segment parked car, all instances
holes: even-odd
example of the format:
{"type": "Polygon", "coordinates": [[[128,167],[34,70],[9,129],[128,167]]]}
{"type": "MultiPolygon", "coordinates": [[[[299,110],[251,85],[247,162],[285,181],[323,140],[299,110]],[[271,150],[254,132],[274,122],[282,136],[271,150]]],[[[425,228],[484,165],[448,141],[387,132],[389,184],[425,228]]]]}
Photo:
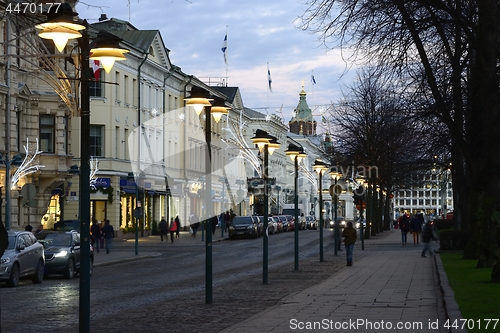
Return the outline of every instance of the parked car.
{"type": "MultiPolygon", "coordinates": [[[[268,225],[267,229],[268,231],[268,235],[274,234],[275,232],[275,227],[273,223],[273,218],[269,216],[268,219],[268,225]]],[[[264,223],[262,222],[262,231],[260,234],[260,236],[263,236],[264,232],[264,223]]],[[[258,216],[259,220],[262,221],[264,221],[264,217],[262,216],[258,216]]]]}
{"type": "Polygon", "coordinates": [[[278,217],[282,224],[283,225],[282,230],[284,232],[289,231],[289,222],[285,215],[279,215],[276,217],[278,217]]]}
{"type": "Polygon", "coordinates": [[[258,237],[257,224],[252,216],[235,216],[231,222],[229,229],[229,239],[235,239],[241,237],[249,237],[256,238],[258,237]]]}
{"type": "Polygon", "coordinates": [[[286,218],[288,222],[289,227],[288,230],[290,231],[294,231],[295,229],[295,220],[293,216],[289,215],[285,215],[286,218]]]}
{"type": "Polygon", "coordinates": [[[278,233],[278,225],[274,218],[270,216],[269,218],[268,216],[268,232],[269,234],[273,234],[278,233]]]}
{"type": "Polygon", "coordinates": [[[75,230],[80,231],[80,221],[78,220],[62,220],[64,221],[60,221],[54,224],[54,230],[58,230],[65,231],[75,230]]]}
{"type": "Polygon", "coordinates": [[[274,222],[276,227],[276,233],[280,233],[283,232],[283,224],[281,220],[280,220],[278,216],[272,216],[274,222]]]}
{"type": "Polygon", "coordinates": [[[8,246],[0,260],[0,281],[6,282],[8,286],[13,287],[17,286],[21,278],[27,277],[31,278],[32,282],[37,284],[42,282],[44,277],[44,269],[45,265],[44,256],[44,248],[37,240],[35,236],[30,231],[8,231],[8,246]]]}
{"type": "MultiPolygon", "coordinates": [[[[80,236],[79,232],[75,230],[69,231],[43,231],[36,234],[36,237],[43,246],[45,250],[45,275],[54,274],[63,274],[65,278],[71,279],[76,274],[80,272],[81,255],[80,254],[80,236]]],[[[94,258],[93,249],[91,245],[90,252],[90,275],[92,275],[94,258]]]]}
{"type": "Polygon", "coordinates": [[[259,216],[253,215],[252,217],[257,225],[257,237],[259,237],[263,236],[264,232],[264,229],[263,216],[259,216]]]}
{"type": "Polygon", "coordinates": [[[306,230],[306,216],[299,216],[299,230],[306,230]]]}
{"type": "Polygon", "coordinates": [[[306,229],[311,230],[316,230],[317,228],[316,219],[312,216],[308,215],[310,216],[306,216],[306,229]]]}

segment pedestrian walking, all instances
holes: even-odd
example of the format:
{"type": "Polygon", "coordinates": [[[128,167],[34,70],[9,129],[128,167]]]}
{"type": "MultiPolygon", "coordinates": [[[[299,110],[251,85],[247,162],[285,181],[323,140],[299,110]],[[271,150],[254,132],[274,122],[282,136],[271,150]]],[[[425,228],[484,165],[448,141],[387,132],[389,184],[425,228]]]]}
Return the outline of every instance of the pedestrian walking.
{"type": "Polygon", "coordinates": [[[174,221],[176,225],[176,238],[179,238],[180,237],[179,233],[180,233],[181,226],[180,219],[177,213],[175,220],[174,221]]]}
{"type": "Polygon", "coordinates": [[[27,231],[32,232],[32,228],[33,229],[31,225],[29,225],[29,224],[25,226],[25,231],[27,231]]]}
{"type": "Polygon", "coordinates": [[[414,245],[418,245],[419,243],[420,233],[422,232],[423,214],[416,214],[410,223],[410,232],[413,236],[414,245]]]}
{"type": "Polygon", "coordinates": [[[215,235],[216,230],[218,222],[218,220],[217,216],[214,216],[209,219],[210,223],[211,221],[212,234],[215,235]]]}
{"type": "Polygon", "coordinates": [[[399,226],[401,231],[402,241],[402,245],[406,245],[407,243],[407,235],[410,230],[410,220],[408,215],[407,214],[403,214],[399,219],[399,226]]]}
{"type": "Polygon", "coordinates": [[[347,222],[347,226],[342,232],[342,237],[344,237],[344,242],[346,253],[347,266],[352,266],[353,258],[353,253],[354,245],[357,239],[357,235],[356,231],[353,227],[353,223],[351,222],[347,222]]]}
{"type": "Polygon", "coordinates": [[[192,230],[192,237],[196,237],[197,232],[199,228],[200,224],[198,215],[194,213],[192,213],[189,219],[190,226],[192,230]]]}
{"type": "Polygon", "coordinates": [[[101,229],[97,223],[95,222],[97,221],[93,221],[91,228],[92,239],[91,240],[92,245],[96,250],[98,253],[100,250],[100,241],[102,237],[101,230],[101,229]]]}
{"type": "Polygon", "coordinates": [[[105,243],[106,253],[109,254],[111,249],[112,244],[112,240],[115,236],[114,229],[110,224],[110,220],[105,220],[105,224],[102,229],[102,232],[105,243]]]}
{"type": "Polygon", "coordinates": [[[175,242],[174,241],[174,234],[175,234],[177,229],[177,225],[173,218],[172,217],[170,223],[169,228],[171,243],[175,242]]]}
{"type": "Polygon", "coordinates": [[[168,231],[168,228],[167,223],[164,216],[163,215],[159,225],[160,233],[160,237],[162,243],[163,241],[164,235],[166,235],[168,231]]]}
{"type": "Polygon", "coordinates": [[[422,242],[424,243],[424,247],[422,252],[421,255],[422,258],[426,258],[426,254],[427,250],[432,256],[431,245],[431,241],[433,240],[437,240],[437,238],[434,234],[434,229],[433,222],[429,221],[425,225],[423,229],[422,236],[422,242]]]}
{"type": "Polygon", "coordinates": [[[227,230],[228,232],[230,223],[231,217],[229,211],[226,211],[224,215],[224,226],[226,232],[227,230]]]}

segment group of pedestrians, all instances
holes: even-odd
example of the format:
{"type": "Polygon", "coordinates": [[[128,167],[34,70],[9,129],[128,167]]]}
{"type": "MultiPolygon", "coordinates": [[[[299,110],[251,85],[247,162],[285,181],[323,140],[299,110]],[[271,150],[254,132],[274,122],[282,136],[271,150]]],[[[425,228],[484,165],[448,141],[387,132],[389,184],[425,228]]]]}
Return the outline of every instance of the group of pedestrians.
{"type": "MultiPolygon", "coordinates": [[[[421,258],[427,258],[426,253],[429,252],[432,256],[431,246],[431,242],[438,239],[435,233],[433,221],[429,221],[425,222],[423,213],[416,214],[411,220],[409,214],[403,214],[398,220],[399,227],[401,231],[401,240],[404,247],[407,243],[407,235],[409,231],[413,236],[413,241],[415,246],[420,244],[420,240],[425,244],[421,253],[421,258]]],[[[352,266],[353,262],[353,253],[354,245],[357,239],[357,233],[353,226],[353,222],[348,222],[341,235],[344,239],[344,244],[346,252],[346,256],[347,266],[352,266]]]]}
{"type": "Polygon", "coordinates": [[[93,221],[92,225],[90,229],[91,233],[91,243],[94,248],[97,252],[100,252],[100,248],[105,248],[106,253],[110,254],[112,244],[112,240],[115,236],[114,229],[107,218],[105,221],[105,225],[101,227],[101,222],[93,221]]]}
{"type": "Polygon", "coordinates": [[[170,224],[166,224],[168,223],[163,215],[159,225],[160,231],[160,236],[162,243],[163,241],[164,235],[165,235],[170,232],[170,239],[172,244],[174,242],[174,238],[179,238],[180,236],[180,230],[181,226],[180,219],[178,215],[177,214],[174,220],[173,216],[170,221],[170,224]]]}
{"type": "Polygon", "coordinates": [[[422,213],[417,213],[411,220],[409,214],[402,214],[398,220],[399,227],[401,231],[402,241],[403,246],[407,244],[407,236],[408,232],[413,235],[413,239],[414,245],[418,245],[420,242],[420,237],[424,245],[423,250],[420,257],[426,258],[426,252],[428,252],[432,255],[430,248],[431,240],[437,240],[437,237],[435,236],[433,222],[429,221],[425,222],[424,217],[422,213]]]}

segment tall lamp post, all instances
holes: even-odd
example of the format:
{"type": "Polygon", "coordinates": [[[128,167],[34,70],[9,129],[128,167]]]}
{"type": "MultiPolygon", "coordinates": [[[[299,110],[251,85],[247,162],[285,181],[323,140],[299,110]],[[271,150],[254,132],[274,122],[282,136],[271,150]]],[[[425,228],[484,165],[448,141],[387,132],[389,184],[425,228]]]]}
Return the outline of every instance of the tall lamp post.
{"type": "Polygon", "coordinates": [[[295,217],[294,240],[294,269],[297,270],[299,269],[299,229],[298,198],[298,179],[299,163],[307,156],[304,151],[303,148],[293,144],[289,144],[288,148],[284,153],[291,158],[294,163],[295,172],[294,177],[294,209],[295,217]]]}
{"type": "Polygon", "coordinates": [[[257,128],[255,136],[251,138],[252,143],[257,145],[260,152],[264,154],[263,178],[264,188],[264,207],[263,215],[264,229],[265,231],[263,241],[263,284],[268,284],[268,232],[269,204],[268,173],[269,156],[280,146],[276,138],[265,131],[258,129],[257,128]]]}
{"type": "Polygon", "coordinates": [[[319,188],[320,222],[320,262],[324,262],[323,240],[323,227],[324,229],[323,223],[324,225],[323,216],[323,209],[322,186],[322,179],[323,175],[328,169],[327,164],[321,160],[320,159],[316,159],[313,165],[313,169],[318,173],[319,177],[319,188]]]}
{"type": "Polygon", "coordinates": [[[199,87],[192,86],[190,97],[185,99],[187,106],[193,107],[199,117],[205,108],[205,138],[207,145],[207,151],[205,155],[205,207],[205,220],[206,230],[205,247],[206,251],[205,280],[205,290],[206,288],[205,300],[206,304],[211,304],[213,300],[213,277],[212,273],[213,269],[212,262],[212,233],[209,229],[211,225],[210,221],[213,217],[212,188],[212,172],[211,157],[212,153],[211,144],[211,116],[218,123],[223,114],[228,114],[228,108],[224,106],[224,102],[220,99],[215,100],[211,98],[209,92],[199,87]],[[213,106],[211,101],[214,101],[213,106]]]}
{"type": "Polygon", "coordinates": [[[80,230],[81,238],[80,249],[81,253],[80,276],[79,321],[79,332],[90,332],[90,209],[90,150],[88,144],[90,140],[90,104],[89,73],[90,69],[89,60],[100,60],[108,74],[116,60],[125,60],[124,53],[129,51],[119,47],[120,39],[108,33],[106,38],[100,33],[90,46],[90,39],[87,29],[88,25],[85,20],[81,24],[74,21],[76,14],[68,3],[62,3],[59,7],[54,6],[46,13],[47,21],[34,26],[40,30],[39,37],[46,39],[52,39],[60,53],[64,50],[68,39],[77,39],[80,49],[81,79],[81,103],[80,107],[81,127],[81,135],[80,142],[81,146],[80,189],[80,230]],[[114,37],[112,41],[109,37],[114,37]]]}
{"type": "MultiPolygon", "coordinates": [[[[17,167],[21,165],[23,161],[22,157],[18,154],[13,157],[10,161],[8,155],[6,159],[0,153],[0,163],[5,165],[6,169],[5,174],[5,189],[6,193],[5,198],[6,203],[5,208],[5,229],[10,231],[11,227],[11,194],[10,175],[10,170],[12,165],[17,167]]],[[[0,195],[1,197],[1,192],[0,195]]]]}
{"type": "Polygon", "coordinates": [[[339,241],[339,234],[337,217],[338,203],[338,195],[341,193],[342,189],[337,183],[340,178],[342,177],[342,173],[336,167],[332,167],[329,173],[334,183],[330,188],[330,194],[334,200],[334,248],[335,246],[334,253],[335,257],[338,255],[339,241]]]}

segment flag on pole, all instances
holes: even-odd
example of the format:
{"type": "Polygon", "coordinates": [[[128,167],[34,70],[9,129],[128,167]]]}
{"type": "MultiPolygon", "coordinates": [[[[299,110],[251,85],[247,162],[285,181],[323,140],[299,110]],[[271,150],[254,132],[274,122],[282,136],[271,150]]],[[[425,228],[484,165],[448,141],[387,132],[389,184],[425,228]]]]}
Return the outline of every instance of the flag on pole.
{"type": "Polygon", "coordinates": [[[226,65],[228,64],[227,59],[227,55],[226,51],[227,49],[227,32],[226,35],[225,35],[221,49],[223,53],[224,57],[224,60],[226,65]]]}
{"type": "Polygon", "coordinates": [[[314,86],[316,83],[314,75],[312,73],[311,77],[311,81],[314,86]]]}
{"type": "Polygon", "coordinates": [[[269,91],[272,92],[272,84],[271,86],[272,82],[271,75],[269,67],[269,63],[267,63],[268,69],[268,79],[269,91]]]}
{"type": "Polygon", "coordinates": [[[100,74],[100,61],[98,60],[93,60],[92,63],[92,68],[95,80],[99,80],[100,74]]]}

